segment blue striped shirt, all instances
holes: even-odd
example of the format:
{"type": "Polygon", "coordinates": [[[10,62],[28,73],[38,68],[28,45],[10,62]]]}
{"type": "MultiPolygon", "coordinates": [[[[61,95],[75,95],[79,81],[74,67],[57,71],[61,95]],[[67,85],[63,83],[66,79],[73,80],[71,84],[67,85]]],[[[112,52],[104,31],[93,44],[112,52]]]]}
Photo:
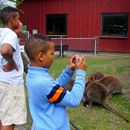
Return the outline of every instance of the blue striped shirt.
{"type": "Polygon", "coordinates": [[[67,114],[66,107],[75,107],[79,105],[81,100],[82,99],[85,86],[85,80],[86,72],[82,70],[75,70],[76,76],[74,84],[74,85],[71,91],[70,92],[63,88],[69,83],[69,82],[72,78],[74,71],[67,68],[63,71],[61,75],[55,80],[53,78],[48,72],[48,69],[44,68],[37,67],[33,67],[29,66],[28,69],[28,73],[26,79],[26,83],[28,91],[29,99],[29,106],[31,114],[33,121],[32,130],[70,130],[70,128],[69,119],[67,114]]]}

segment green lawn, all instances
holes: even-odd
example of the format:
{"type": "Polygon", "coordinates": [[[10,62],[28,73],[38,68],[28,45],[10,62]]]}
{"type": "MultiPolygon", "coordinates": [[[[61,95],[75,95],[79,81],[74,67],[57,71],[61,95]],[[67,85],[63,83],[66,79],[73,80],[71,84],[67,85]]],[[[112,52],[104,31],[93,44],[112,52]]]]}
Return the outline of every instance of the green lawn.
{"type": "MultiPolygon", "coordinates": [[[[98,105],[93,107],[92,109],[83,107],[82,101],[80,105],[80,106],[76,108],[67,108],[70,120],[81,130],[130,130],[130,123],[127,123],[123,120],[111,112],[107,110],[102,106],[98,105]]],[[[106,75],[111,75],[118,76],[119,78],[123,83],[123,88],[125,89],[129,89],[130,87],[130,57],[116,56],[115,57],[109,56],[87,56],[88,71],[88,75],[89,75],[98,71],[99,73],[99,71],[105,74],[106,75]]],[[[130,94],[126,95],[120,94],[121,95],[116,95],[114,96],[109,100],[111,105],[123,113],[130,121],[130,94]]],[[[66,66],[68,57],[67,56],[63,58],[57,57],[56,57],[53,64],[49,71],[50,74],[56,79],[66,66]]],[[[72,126],[71,129],[71,130],[75,130],[72,126]]],[[[30,123],[31,121],[27,122],[30,123]]]]}

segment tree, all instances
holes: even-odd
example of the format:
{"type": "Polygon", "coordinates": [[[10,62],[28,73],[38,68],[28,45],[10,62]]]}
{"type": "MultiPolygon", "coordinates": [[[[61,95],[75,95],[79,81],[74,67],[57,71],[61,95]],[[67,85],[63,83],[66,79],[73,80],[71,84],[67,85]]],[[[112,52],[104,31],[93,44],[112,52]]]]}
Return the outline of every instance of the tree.
{"type": "Polygon", "coordinates": [[[8,1],[16,3],[16,6],[20,5],[24,0],[0,0],[0,10],[5,6],[7,5],[8,1]]]}
{"type": "Polygon", "coordinates": [[[0,0],[0,10],[6,5],[8,0],[0,0]]]}
{"type": "Polygon", "coordinates": [[[20,5],[24,0],[9,0],[12,2],[16,3],[16,6],[20,5]]]}

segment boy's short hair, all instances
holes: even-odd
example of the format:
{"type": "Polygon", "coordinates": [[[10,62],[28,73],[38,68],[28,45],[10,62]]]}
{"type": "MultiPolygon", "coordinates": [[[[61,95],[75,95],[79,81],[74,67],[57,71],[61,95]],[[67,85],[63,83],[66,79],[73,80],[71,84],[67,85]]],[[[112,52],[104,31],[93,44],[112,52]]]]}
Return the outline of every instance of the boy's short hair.
{"type": "Polygon", "coordinates": [[[4,8],[3,9],[1,12],[0,18],[3,24],[7,24],[12,17],[14,18],[18,15],[15,13],[19,11],[17,10],[19,9],[9,6],[4,8]]]}
{"type": "Polygon", "coordinates": [[[24,47],[27,54],[30,60],[31,61],[35,60],[35,55],[40,52],[47,53],[49,46],[48,42],[52,42],[51,38],[45,35],[39,34],[35,34],[31,36],[30,39],[25,42],[25,46],[24,47]]]}

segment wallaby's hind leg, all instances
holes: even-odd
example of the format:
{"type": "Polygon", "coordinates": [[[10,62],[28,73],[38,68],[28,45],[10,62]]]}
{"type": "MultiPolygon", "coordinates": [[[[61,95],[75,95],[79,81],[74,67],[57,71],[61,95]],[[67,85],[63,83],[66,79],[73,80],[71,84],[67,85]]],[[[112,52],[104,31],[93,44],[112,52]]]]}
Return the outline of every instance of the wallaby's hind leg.
{"type": "Polygon", "coordinates": [[[89,103],[89,108],[93,109],[92,108],[92,100],[90,98],[89,103]]]}

